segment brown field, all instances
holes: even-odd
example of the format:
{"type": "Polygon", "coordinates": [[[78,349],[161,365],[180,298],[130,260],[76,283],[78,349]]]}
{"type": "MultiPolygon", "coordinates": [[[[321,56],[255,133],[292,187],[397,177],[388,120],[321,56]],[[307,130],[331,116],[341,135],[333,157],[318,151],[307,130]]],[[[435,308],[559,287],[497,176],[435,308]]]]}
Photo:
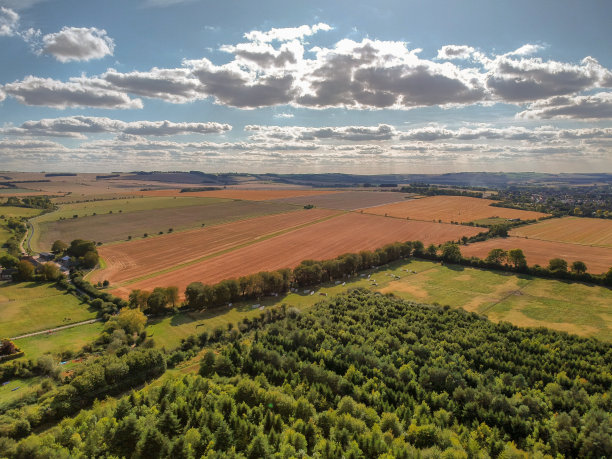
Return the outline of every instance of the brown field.
{"type": "Polygon", "coordinates": [[[247,218],[296,210],[295,206],[274,202],[229,201],[199,206],[164,208],[125,213],[121,214],[117,213],[83,217],[50,222],[44,222],[40,224],[41,232],[38,242],[39,250],[48,250],[54,240],[70,241],[79,238],[103,242],[126,240],[128,236],[137,237],[142,237],[145,232],[154,235],[161,231],[166,232],[170,227],[175,231],[183,229],[228,222],[247,218]]]}
{"type": "Polygon", "coordinates": [[[542,218],[547,214],[536,212],[489,206],[493,201],[477,198],[458,196],[433,196],[420,199],[391,204],[365,209],[364,212],[380,215],[387,215],[395,217],[429,221],[440,220],[448,222],[453,221],[464,223],[492,217],[498,217],[510,219],[519,218],[523,220],[542,218]]]}
{"type": "Polygon", "coordinates": [[[510,233],[512,236],[525,237],[533,239],[573,243],[583,245],[596,246],[612,248],[612,220],[591,218],[571,217],[564,217],[547,220],[534,224],[513,229],[510,233]]]}
{"type": "Polygon", "coordinates": [[[443,242],[477,234],[481,228],[426,222],[409,221],[355,213],[347,213],[331,219],[250,245],[210,259],[125,286],[116,289],[112,292],[125,298],[132,289],[152,289],[157,286],[178,286],[181,294],[190,282],[199,281],[206,283],[215,283],[224,279],[237,277],[265,270],[271,270],[294,267],[306,259],[329,259],[345,253],[376,249],[388,243],[411,240],[421,240],[426,244],[443,242]]]}
{"type": "Polygon", "coordinates": [[[194,192],[189,192],[181,193],[179,188],[172,190],[160,190],[146,191],[139,193],[145,196],[186,196],[223,198],[256,201],[272,200],[276,199],[301,196],[307,196],[324,195],[337,193],[337,191],[331,190],[293,189],[255,189],[251,190],[245,189],[226,189],[214,191],[194,192]]]}
{"type": "Polygon", "coordinates": [[[364,191],[350,191],[346,192],[338,192],[334,194],[329,194],[313,196],[292,197],[278,200],[280,202],[284,202],[299,205],[306,205],[311,204],[320,207],[345,210],[354,210],[374,206],[378,206],[394,202],[403,201],[410,196],[405,193],[364,191]]]}
{"type": "Polygon", "coordinates": [[[163,235],[159,237],[100,247],[99,252],[106,264],[106,268],[92,274],[91,279],[95,282],[107,279],[113,283],[118,283],[150,274],[174,266],[185,263],[250,242],[254,242],[266,236],[338,214],[334,211],[319,209],[311,209],[266,216],[205,228],[163,235]]]}
{"type": "Polygon", "coordinates": [[[485,258],[491,249],[500,248],[507,250],[518,248],[522,249],[529,265],[538,264],[542,266],[547,266],[550,259],[555,258],[565,259],[568,263],[579,260],[585,263],[590,273],[595,274],[606,272],[612,265],[612,248],[593,247],[561,242],[546,241],[513,237],[506,238],[495,238],[461,247],[462,254],[467,257],[474,256],[485,258]]]}

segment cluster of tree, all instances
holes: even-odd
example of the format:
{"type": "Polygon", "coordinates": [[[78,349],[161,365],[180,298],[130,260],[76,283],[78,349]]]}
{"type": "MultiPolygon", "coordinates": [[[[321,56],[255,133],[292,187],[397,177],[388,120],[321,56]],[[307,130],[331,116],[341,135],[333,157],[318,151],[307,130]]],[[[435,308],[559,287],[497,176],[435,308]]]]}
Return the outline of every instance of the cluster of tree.
{"type": "MultiPolygon", "coordinates": [[[[64,253],[74,259],[78,265],[88,269],[94,268],[99,263],[99,257],[95,242],[79,239],[75,239],[64,249],[64,253]]],[[[61,241],[55,241],[52,248],[56,254],[64,243],[61,241]]]]}
{"type": "Polygon", "coordinates": [[[139,385],[164,373],[166,369],[165,357],[161,351],[153,349],[139,349],[119,355],[112,354],[99,357],[85,365],[80,366],[60,386],[53,388],[38,398],[37,404],[7,411],[0,416],[0,437],[20,438],[29,434],[32,428],[47,423],[59,420],[68,415],[74,414],[82,408],[87,406],[96,399],[101,399],[108,395],[118,394],[125,390],[139,385]]]}
{"type": "Polygon", "coordinates": [[[141,311],[146,311],[155,314],[163,313],[168,307],[175,308],[179,301],[178,288],[174,286],[168,287],[157,287],[151,292],[139,289],[131,291],[129,298],[129,306],[133,308],[137,308],[141,311]]]}
{"type": "Polygon", "coordinates": [[[0,265],[1,267],[14,270],[13,276],[13,280],[18,282],[33,281],[57,281],[63,278],[61,271],[55,263],[48,262],[35,267],[29,260],[22,260],[9,254],[0,255],[0,265]]]}
{"type": "Polygon", "coordinates": [[[402,187],[397,191],[407,193],[414,193],[427,196],[445,195],[446,196],[465,196],[479,198],[483,197],[483,191],[474,191],[471,189],[463,189],[460,187],[447,187],[441,188],[435,185],[423,184],[410,184],[410,185],[402,187]]]}
{"type": "Polygon", "coordinates": [[[556,216],[571,215],[595,218],[612,218],[612,185],[595,185],[574,187],[568,186],[555,187],[547,186],[514,186],[499,191],[496,196],[490,198],[499,200],[502,202],[490,204],[495,206],[538,211],[552,214],[556,216]]]}
{"type": "Polygon", "coordinates": [[[221,190],[223,189],[221,187],[207,186],[204,187],[192,187],[182,188],[180,191],[181,193],[190,192],[216,191],[221,190]]]}
{"type": "Polygon", "coordinates": [[[202,358],[199,375],[176,378],[103,404],[65,421],[44,435],[33,435],[17,443],[8,440],[0,444],[0,454],[10,457],[68,456],[257,458],[272,457],[479,457],[611,457],[612,402],[608,393],[612,379],[612,345],[544,329],[521,329],[506,323],[496,324],[466,311],[423,306],[360,290],[323,302],[304,314],[289,314],[245,339],[239,336],[202,358]]]}
{"type": "Polygon", "coordinates": [[[10,256],[11,255],[17,258],[20,254],[20,242],[23,238],[27,230],[26,224],[20,219],[14,218],[10,218],[2,225],[11,235],[3,242],[2,246],[10,256]]]}
{"type": "MultiPolygon", "coordinates": [[[[82,277],[82,273],[78,271],[74,271],[71,275],[72,282],[76,288],[83,292],[89,297],[88,300],[93,308],[99,311],[100,315],[108,319],[112,315],[118,312],[120,308],[128,307],[128,302],[107,292],[102,291],[98,289],[82,277]]],[[[59,285],[69,291],[74,289],[67,280],[61,281],[60,279],[59,285]]]]}
{"type": "Polygon", "coordinates": [[[0,357],[4,357],[13,355],[19,352],[19,350],[15,344],[14,343],[14,342],[8,339],[1,339],[0,342],[0,357]]]}
{"type": "Polygon", "coordinates": [[[30,196],[28,197],[19,198],[17,197],[9,197],[6,202],[1,205],[7,206],[24,207],[38,209],[49,210],[54,209],[54,205],[47,196],[30,196]]]}

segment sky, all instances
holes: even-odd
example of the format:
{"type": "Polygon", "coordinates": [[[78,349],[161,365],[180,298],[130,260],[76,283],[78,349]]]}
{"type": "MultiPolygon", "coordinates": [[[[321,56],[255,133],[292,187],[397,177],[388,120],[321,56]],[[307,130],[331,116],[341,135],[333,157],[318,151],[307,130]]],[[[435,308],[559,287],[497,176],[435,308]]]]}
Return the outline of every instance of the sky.
{"type": "Polygon", "coordinates": [[[410,0],[244,1],[156,0],[90,1],[74,0],[0,0],[0,170],[95,172],[146,170],[199,170],[208,172],[343,173],[370,174],[395,173],[441,173],[467,171],[612,172],[612,2],[605,0],[472,1],[410,0]]]}

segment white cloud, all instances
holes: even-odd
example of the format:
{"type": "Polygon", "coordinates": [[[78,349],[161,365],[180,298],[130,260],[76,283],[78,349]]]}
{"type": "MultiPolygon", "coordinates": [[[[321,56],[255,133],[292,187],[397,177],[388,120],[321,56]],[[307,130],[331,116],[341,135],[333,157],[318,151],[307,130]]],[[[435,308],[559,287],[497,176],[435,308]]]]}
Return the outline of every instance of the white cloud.
{"type": "Polygon", "coordinates": [[[109,55],[113,55],[114,49],[114,41],[108,36],[106,31],[95,28],[63,27],[59,32],[45,35],[42,37],[43,45],[43,52],[52,55],[61,62],[78,61],[87,61],[93,59],[99,59],[109,55]]]}
{"type": "MultiPolygon", "coordinates": [[[[283,119],[290,119],[294,117],[294,114],[290,113],[278,113],[274,115],[274,118],[283,119]]],[[[1,94],[0,96],[1,98],[1,94]]]]}
{"type": "Polygon", "coordinates": [[[0,7],[0,36],[13,36],[18,33],[19,21],[19,16],[16,12],[9,8],[0,7]]]}
{"type": "Polygon", "coordinates": [[[438,49],[437,59],[451,60],[456,59],[469,59],[476,50],[472,47],[464,45],[444,45],[439,51],[438,49]]]}
{"type": "Polygon", "coordinates": [[[74,78],[67,82],[63,82],[47,78],[40,78],[28,75],[24,80],[4,85],[3,90],[9,95],[16,98],[20,102],[26,105],[46,106],[56,108],[79,107],[91,107],[115,109],[142,108],[142,103],[140,99],[131,99],[124,93],[115,90],[95,87],[85,78],[74,78]]]}
{"type": "Polygon", "coordinates": [[[526,110],[517,114],[517,118],[534,119],[547,119],[560,118],[585,120],[602,119],[612,119],[612,93],[608,92],[601,92],[596,94],[583,96],[559,96],[530,104],[526,110]]]}
{"type": "Polygon", "coordinates": [[[507,53],[507,55],[524,56],[531,55],[536,53],[546,48],[542,45],[532,44],[526,44],[511,52],[507,53]]]}
{"type": "Polygon", "coordinates": [[[271,126],[249,125],[245,126],[245,131],[256,133],[250,137],[253,140],[281,140],[286,141],[290,140],[297,141],[328,140],[357,141],[379,141],[393,139],[396,133],[395,129],[391,126],[384,124],[380,124],[377,126],[356,126],[324,127],[280,126],[271,126]]]}
{"type": "Polygon", "coordinates": [[[111,133],[120,133],[144,136],[167,136],[187,134],[208,134],[228,132],[232,129],[232,125],[213,122],[200,123],[194,122],[175,123],[168,121],[138,121],[126,122],[103,117],[74,116],[61,118],[45,119],[34,121],[26,121],[18,127],[11,127],[0,130],[4,134],[17,135],[85,138],[84,134],[111,133]]]}
{"type": "Polygon", "coordinates": [[[265,43],[275,41],[283,41],[300,40],[307,36],[311,36],[320,31],[327,31],[332,30],[332,27],[324,23],[319,23],[312,26],[304,25],[293,28],[273,28],[265,32],[254,30],[243,35],[248,40],[255,42],[260,42],[265,43]]]}

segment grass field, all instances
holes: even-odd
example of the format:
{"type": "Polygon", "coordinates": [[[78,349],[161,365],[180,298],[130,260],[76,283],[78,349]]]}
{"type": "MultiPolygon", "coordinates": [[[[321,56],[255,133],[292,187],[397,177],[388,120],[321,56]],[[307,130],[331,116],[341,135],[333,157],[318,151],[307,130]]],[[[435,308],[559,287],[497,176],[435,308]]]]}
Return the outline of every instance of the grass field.
{"type": "Polygon", "coordinates": [[[99,336],[102,331],[104,324],[100,322],[92,323],[61,330],[50,334],[43,334],[16,340],[15,344],[26,353],[23,359],[31,359],[35,361],[38,357],[48,353],[55,355],[59,355],[66,351],[70,351],[75,352],[81,349],[85,344],[89,344],[99,336]]]}
{"type": "Polygon", "coordinates": [[[513,229],[509,234],[513,236],[524,237],[542,240],[575,243],[576,244],[612,248],[612,220],[591,218],[571,217],[565,217],[546,220],[535,224],[520,227],[513,229]]]}
{"type": "Polygon", "coordinates": [[[6,405],[35,391],[39,388],[39,384],[43,378],[41,376],[24,379],[17,378],[9,380],[0,386],[0,410],[6,405]]]}
{"type": "Polygon", "coordinates": [[[0,337],[6,338],[56,327],[90,319],[96,317],[96,313],[74,296],[56,288],[53,284],[46,283],[42,284],[32,282],[15,284],[4,282],[0,284],[0,337]]]}
{"type": "Polygon", "coordinates": [[[380,215],[387,215],[400,218],[407,218],[426,221],[439,220],[446,222],[453,221],[463,223],[467,223],[484,219],[495,218],[513,219],[518,218],[522,220],[535,219],[543,217],[547,214],[536,212],[496,207],[489,205],[495,201],[484,199],[459,196],[433,196],[424,198],[364,209],[364,212],[380,215]]]}
{"type": "Polygon", "coordinates": [[[251,308],[255,303],[266,308],[284,305],[307,309],[322,299],[321,294],[336,295],[350,288],[363,287],[422,303],[435,303],[457,307],[486,315],[493,321],[507,321],[519,326],[542,326],[612,342],[612,290],[597,286],[538,278],[508,273],[445,265],[421,260],[398,261],[377,270],[369,270],[360,275],[347,280],[345,285],[327,284],[314,290],[316,294],[292,293],[279,297],[241,303],[230,309],[220,308],[209,312],[195,313],[183,313],[152,322],[146,328],[158,345],[171,349],[179,345],[181,339],[195,333],[235,324],[244,318],[261,314],[261,310],[251,308]]]}
{"type": "Polygon", "coordinates": [[[106,243],[121,240],[126,240],[129,236],[136,237],[143,237],[144,232],[151,236],[157,234],[161,231],[166,232],[171,228],[175,231],[208,225],[218,224],[247,218],[296,210],[296,206],[273,202],[223,201],[200,206],[196,205],[177,207],[161,208],[124,213],[103,214],[59,221],[45,222],[36,225],[34,236],[32,243],[34,250],[48,250],[53,242],[58,239],[68,242],[77,238],[92,240],[106,243]]]}
{"type": "Polygon", "coordinates": [[[565,259],[570,266],[573,261],[582,261],[587,265],[588,271],[593,274],[599,274],[607,271],[612,265],[612,248],[582,245],[570,243],[549,241],[534,239],[527,239],[523,237],[509,237],[505,238],[495,238],[461,247],[462,254],[467,257],[474,256],[485,259],[491,249],[498,248],[506,250],[518,248],[522,249],[529,265],[538,264],[542,266],[547,266],[550,259],[557,258],[565,259]]]}
{"type": "Polygon", "coordinates": [[[231,250],[262,239],[334,216],[337,212],[321,209],[311,209],[253,218],[236,222],[145,239],[101,247],[99,252],[106,264],[106,268],[93,273],[90,278],[93,282],[107,280],[114,284],[136,278],[140,278],[163,270],[195,261],[231,250]]]}
{"type": "Polygon", "coordinates": [[[300,205],[306,205],[311,204],[320,207],[343,210],[352,210],[402,201],[413,196],[404,193],[386,192],[358,191],[346,191],[328,195],[308,196],[289,198],[278,200],[280,201],[300,205]]]}
{"type": "Polygon", "coordinates": [[[418,239],[426,243],[440,243],[476,234],[483,229],[464,226],[426,222],[410,221],[356,213],[346,213],[328,220],[249,245],[240,249],[153,277],[113,290],[114,294],[126,297],[131,289],[141,289],[150,290],[157,286],[177,286],[181,294],[190,282],[199,281],[212,284],[224,279],[237,277],[261,271],[268,271],[296,266],[302,261],[308,259],[329,259],[345,253],[376,249],[388,243],[418,239]]]}
{"type": "Polygon", "coordinates": [[[24,218],[22,217],[30,218],[40,214],[43,210],[30,208],[10,206],[0,206],[0,219],[8,220],[10,218],[24,218]]]}

